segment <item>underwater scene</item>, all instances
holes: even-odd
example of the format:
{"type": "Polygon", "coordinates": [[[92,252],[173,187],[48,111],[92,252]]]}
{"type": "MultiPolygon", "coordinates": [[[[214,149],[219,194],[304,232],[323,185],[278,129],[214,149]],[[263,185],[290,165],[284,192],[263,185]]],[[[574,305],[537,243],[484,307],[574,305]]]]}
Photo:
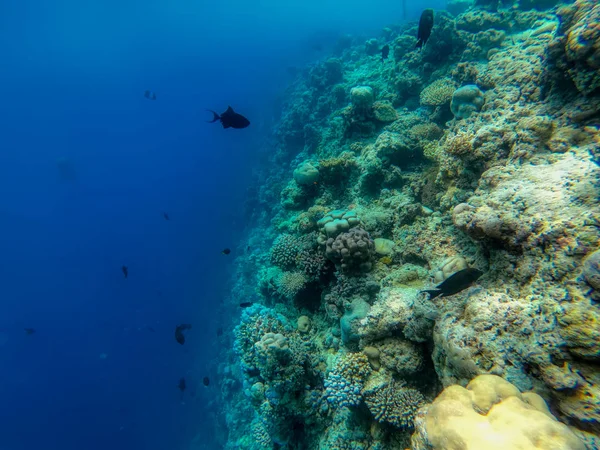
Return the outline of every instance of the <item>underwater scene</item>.
{"type": "Polygon", "coordinates": [[[331,0],[119,1],[27,1],[0,6],[3,69],[0,73],[0,217],[2,230],[0,268],[0,450],[571,450],[600,450],[600,5],[597,0],[331,0]]]}

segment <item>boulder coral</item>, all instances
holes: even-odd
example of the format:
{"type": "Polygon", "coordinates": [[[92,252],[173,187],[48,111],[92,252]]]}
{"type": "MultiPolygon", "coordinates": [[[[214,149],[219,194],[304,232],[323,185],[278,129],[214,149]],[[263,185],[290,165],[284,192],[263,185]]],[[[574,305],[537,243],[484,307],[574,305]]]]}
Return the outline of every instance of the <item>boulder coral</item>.
{"type": "Polygon", "coordinates": [[[470,117],[472,113],[480,111],[486,101],[483,92],[475,85],[466,85],[454,91],[451,102],[451,110],[455,117],[463,119],[470,117]]]}
{"type": "Polygon", "coordinates": [[[514,386],[501,378],[493,375],[481,375],[470,382],[466,388],[456,385],[448,387],[431,404],[424,407],[419,411],[416,421],[416,430],[412,438],[412,450],[462,450],[477,449],[498,450],[514,449],[531,450],[586,450],[584,443],[565,425],[556,420],[549,410],[545,402],[539,395],[530,392],[522,393],[514,386]]]}

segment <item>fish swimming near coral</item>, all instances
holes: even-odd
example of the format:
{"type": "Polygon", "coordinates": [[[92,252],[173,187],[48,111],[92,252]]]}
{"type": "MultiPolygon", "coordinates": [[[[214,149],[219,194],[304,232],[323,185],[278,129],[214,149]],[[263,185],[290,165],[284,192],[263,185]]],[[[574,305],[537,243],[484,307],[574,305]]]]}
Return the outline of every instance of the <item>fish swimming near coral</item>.
{"type": "Polygon", "coordinates": [[[381,54],[382,59],[382,63],[387,59],[389,55],[390,49],[389,45],[386,44],[382,49],[381,54]]]}
{"type": "Polygon", "coordinates": [[[243,302],[238,305],[242,308],[247,308],[253,305],[253,302],[243,302]]]}
{"type": "Polygon", "coordinates": [[[125,278],[128,278],[128,267],[124,265],[123,265],[121,269],[123,273],[125,278]]]}
{"type": "Polygon", "coordinates": [[[449,277],[434,289],[421,291],[429,294],[431,300],[440,297],[447,297],[458,293],[469,287],[479,279],[483,273],[477,269],[468,268],[458,271],[449,277]]]}
{"type": "Polygon", "coordinates": [[[225,255],[229,255],[231,253],[231,249],[227,248],[225,248],[221,253],[225,255]]]}
{"type": "Polygon", "coordinates": [[[144,93],[144,97],[150,100],[156,100],[156,98],[157,98],[155,93],[149,90],[146,90],[144,93]]]}
{"type": "Polygon", "coordinates": [[[175,338],[177,342],[181,345],[184,345],[185,341],[185,336],[183,332],[192,328],[192,324],[181,324],[176,327],[175,332],[175,338]]]}
{"type": "Polygon", "coordinates": [[[434,13],[432,9],[425,9],[422,14],[420,18],[418,31],[416,48],[421,49],[427,42],[431,34],[432,29],[434,24],[434,13]]]}
{"type": "Polygon", "coordinates": [[[245,117],[237,113],[229,106],[225,112],[220,115],[214,111],[208,110],[213,113],[214,117],[212,121],[206,121],[209,123],[213,123],[219,121],[222,123],[223,128],[229,128],[242,129],[247,127],[250,125],[250,121],[245,117]]]}
{"type": "Polygon", "coordinates": [[[210,382],[210,381],[209,377],[205,376],[203,379],[203,385],[205,386],[209,386],[210,382]]]}

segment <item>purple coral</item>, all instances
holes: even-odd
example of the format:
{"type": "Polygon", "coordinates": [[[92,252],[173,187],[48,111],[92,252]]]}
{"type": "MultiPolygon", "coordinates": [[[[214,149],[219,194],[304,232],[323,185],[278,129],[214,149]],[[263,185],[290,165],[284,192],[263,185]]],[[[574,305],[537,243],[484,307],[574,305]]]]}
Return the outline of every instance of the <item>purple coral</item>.
{"type": "Polygon", "coordinates": [[[334,239],[330,237],[326,243],[326,253],[327,257],[340,266],[341,270],[345,272],[367,272],[371,270],[372,266],[372,257],[374,253],[374,242],[366,231],[360,228],[354,228],[347,232],[341,234],[334,239]]]}

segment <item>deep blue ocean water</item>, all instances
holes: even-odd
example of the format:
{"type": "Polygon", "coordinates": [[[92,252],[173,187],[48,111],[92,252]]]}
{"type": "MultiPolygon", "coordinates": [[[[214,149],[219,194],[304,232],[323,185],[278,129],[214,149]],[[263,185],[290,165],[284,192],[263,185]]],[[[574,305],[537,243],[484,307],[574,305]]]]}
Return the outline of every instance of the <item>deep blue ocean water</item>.
{"type": "MultiPolygon", "coordinates": [[[[330,46],[340,33],[378,33],[385,24],[401,21],[402,7],[399,1],[227,1],[34,1],[0,3],[0,419],[0,450],[58,449],[167,450],[189,448],[192,438],[200,434],[211,449],[212,421],[219,386],[214,371],[219,353],[215,332],[223,322],[219,306],[228,293],[230,270],[244,227],[244,203],[259,156],[278,118],[277,103],[290,79],[285,67],[300,66],[325,56],[311,48],[315,40],[330,46]],[[222,112],[230,105],[251,119],[252,125],[246,130],[223,130],[220,125],[203,123],[212,117],[205,107],[222,112]],[[176,323],[193,323],[185,346],[178,345],[172,337],[176,323]],[[185,376],[189,386],[182,400],[176,382],[185,376]],[[76,179],[61,178],[60,164],[71,169],[76,179]],[[146,88],[156,92],[156,102],[143,98],[146,88]],[[201,385],[203,376],[213,377],[209,387],[201,385]],[[227,257],[220,253],[225,246],[235,250],[227,257]],[[128,279],[121,273],[121,265],[129,266],[128,279]],[[27,335],[23,328],[35,328],[34,335],[27,335]]],[[[441,5],[420,3],[407,8],[416,17],[422,8],[441,5]]]]}

